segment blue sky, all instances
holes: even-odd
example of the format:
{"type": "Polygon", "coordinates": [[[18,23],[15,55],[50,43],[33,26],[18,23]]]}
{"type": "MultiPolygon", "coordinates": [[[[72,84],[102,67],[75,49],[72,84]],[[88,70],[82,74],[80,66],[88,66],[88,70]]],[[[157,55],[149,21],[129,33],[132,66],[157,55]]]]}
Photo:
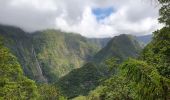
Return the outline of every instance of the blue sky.
{"type": "Polygon", "coordinates": [[[101,20],[109,16],[116,11],[113,7],[107,7],[103,8],[94,8],[92,9],[92,13],[95,15],[97,20],[101,20]]]}

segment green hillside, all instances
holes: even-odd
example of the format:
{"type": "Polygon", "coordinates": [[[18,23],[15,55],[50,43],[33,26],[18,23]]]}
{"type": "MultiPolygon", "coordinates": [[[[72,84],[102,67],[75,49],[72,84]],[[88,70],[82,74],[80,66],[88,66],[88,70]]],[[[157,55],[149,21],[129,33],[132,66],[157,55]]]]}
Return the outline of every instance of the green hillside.
{"type": "Polygon", "coordinates": [[[77,69],[75,69],[65,76],[61,78],[60,79],[57,83],[56,85],[59,87],[60,87],[61,92],[66,96],[70,98],[71,98],[81,95],[87,95],[89,92],[90,91],[96,88],[96,86],[98,86],[100,82],[100,79],[105,78],[107,75],[108,77],[108,68],[101,66],[98,65],[98,66],[92,63],[88,63],[86,64],[82,67],[77,69]]]}
{"type": "Polygon", "coordinates": [[[141,45],[140,44],[133,36],[129,35],[121,34],[123,35],[113,37],[104,48],[99,51],[94,57],[94,61],[98,63],[98,62],[102,62],[109,58],[114,57],[120,60],[121,61],[122,61],[128,58],[129,57],[137,57],[142,49],[141,45]]]}
{"type": "Polygon", "coordinates": [[[87,95],[89,92],[90,91],[94,89],[100,84],[101,80],[103,80],[107,78],[112,74],[114,74],[115,70],[116,69],[112,69],[112,71],[108,70],[110,69],[108,65],[107,67],[107,64],[111,64],[113,62],[112,60],[114,60],[118,63],[115,58],[117,58],[123,60],[127,59],[129,57],[136,57],[138,56],[141,49],[138,42],[135,39],[135,38],[129,35],[122,35],[115,37],[99,52],[98,52],[94,59],[100,60],[100,62],[98,63],[88,63],[86,64],[82,67],[78,69],[72,71],[68,74],[60,79],[59,80],[57,83],[57,84],[60,88],[63,94],[68,97],[71,98],[81,95],[87,95]],[[111,60],[106,60],[110,58],[108,57],[112,58],[111,61],[112,62],[108,62],[111,60]],[[127,50],[131,50],[132,51],[127,51],[127,50]],[[103,55],[101,56],[98,55],[103,55]],[[103,54],[100,54],[101,53],[103,54]]]}
{"type": "MultiPolygon", "coordinates": [[[[120,64],[116,67],[117,71],[118,72],[103,82],[94,90],[90,92],[88,96],[79,96],[72,100],[126,100],[170,100],[170,47],[170,20],[169,13],[170,9],[169,4],[170,6],[170,1],[168,0],[158,0],[159,4],[163,6],[159,10],[160,17],[159,15],[159,22],[164,24],[165,26],[162,28],[154,32],[152,41],[145,47],[138,59],[128,59],[120,64]]],[[[112,63],[111,63],[110,67],[115,68],[112,63]]],[[[114,63],[114,59],[110,61],[114,63]]]]}
{"type": "Polygon", "coordinates": [[[9,50],[6,48],[4,46],[2,42],[1,37],[0,38],[0,99],[3,100],[18,100],[23,99],[21,100],[31,99],[33,100],[37,98],[38,97],[38,93],[37,88],[35,82],[31,80],[24,76],[23,72],[20,65],[17,60],[15,56],[11,54],[9,50]]]}
{"type": "Polygon", "coordinates": [[[78,68],[82,66],[84,62],[88,61],[100,48],[99,46],[93,43],[89,42],[86,38],[79,35],[70,33],[66,33],[55,30],[48,30],[36,32],[32,34],[33,33],[26,33],[22,30],[18,28],[9,26],[5,26],[1,25],[0,28],[0,35],[4,37],[5,39],[5,45],[12,51],[14,55],[16,55],[19,60],[19,61],[23,67],[25,74],[32,79],[36,80],[40,82],[53,82],[57,80],[60,77],[66,74],[70,71],[76,68],[78,68]]]}
{"type": "Polygon", "coordinates": [[[94,44],[90,43],[83,37],[79,35],[69,33],[69,34],[58,31],[52,30],[45,30],[47,31],[38,32],[33,34],[32,36],[32,40],[36,56],[41,67],[44,75],[51,81],[54,81],[60,77],[63,76],[72,70],[80,67],[87,61],[92,58],[92,56],[100,49],[94,44]]]}
{"type": "Polygon", "coordinates": [[[105,38],[101,39],[91,38],[86,38],[77,34],[62,32],[58,30],[49,29],[32,33],[26,32],[19,28],[11,26],[0,25],[0,100],[170,100],[170,16],[170,0],[157,0],[159,5],[159,22],[164,25],[162,28],[154,32],[151,40],[146,36],[138,38],[131,35],[127,35],[123,34],[112,38],[113,39],[105,38]],[[146,46],[142,45],[140,39],[148,44],[146,46]]]}

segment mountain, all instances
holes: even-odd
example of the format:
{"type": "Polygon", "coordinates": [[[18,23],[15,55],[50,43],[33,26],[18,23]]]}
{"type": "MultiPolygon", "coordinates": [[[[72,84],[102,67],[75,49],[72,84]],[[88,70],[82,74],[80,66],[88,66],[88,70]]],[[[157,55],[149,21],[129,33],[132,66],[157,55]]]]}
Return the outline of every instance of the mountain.
{"type": "Polygon", "coordinates": [[[81,36],[81,35],[69,33],[65,33],[60,31],[54,30],[48,30],[40,31],[32,33],[27,33],[22,30],[22,29],[10,26],[8,26],[0,25],[0,37],[1,35],[4,39],[5,44],[16,57],[17,57],[23,68],[25,75],[32,79],[33,79],[39,82],[53,82],[57,80],[62,76],[63,76],[72,70],[80,67],[87,61],[91,59],[96,52],[100,50],[100,47],[97,45],[88,41],[86,38],[81,36]]]}
{"type": "Polygon", "coordinates": [[[136,39],[141,42],[145,45],[146,45],[150,42],[151,42],[153,35],[145,35],[143,36],[136,36],[136,39]]]}
{"type": "Polygon", "coordinates": [[[4,43],[17,58],[19,62],[22,66],[25,75],[32,79],[37,81],[38,82],[52,82],[56,81],[61,77],[65,75],[74,69],[79,68],[85,64],[86,62],[95,60],[97,62],[102,61],[107,58],[112,56],[122,58],[120,59],[125,59],[130,56],[137,56],[138,51],[139,47],[137,42],[130,37],[132,36],[123,35],[115,37],[114,38],[110,40],[109,38],[99,39],[92,38],[90,39],[77,34],[70,33],[66,33],[56,30],[48,29],[50,30],[39,31],[32,33],[28,33],[19,28],[11,26],[0,25],[0,34],[4,39],[4,43]],[[100,49],[103,48],[102,50],[100,49]]]}
{"type": "MultiPolygon", "coordinates": [[[[106,46],[108,42],[113,38],[109,37],[107,38],[88,38],[89,41],[98,45],[102,48],[106,46]]],[[[144,47],[149,43],[151,42],[153,35],[144,35],[142,36],[135,36],[136,40],[143,46],[141,47],[144,47]]]]}
{"type": "Polygon", "coordinates": [[[111,39],[106,46],[97,53],[94,57],[94,61],[98,63],[101,62],[102,62],[109,58],[113,57],[117,58],[121,61],[122,61],[128,58],[129,57],[137,57],[142,49],[142,48],[140,44],[135,38],[135,37],[131,35],[127,35],[123,34],[122,35],[116,36],[111,39]]]}
{"type": "Polygon", "coordinates": [[[102,48],[106,46],[107,44],[111,39],[112,38],[87,38],[89,42],[90,41],[92,43],[93,43],[100,46],[102,48]]]}
{"type": "Polygon", "coordinates": [[[0,38],[0,99],[3,100],[22,100],[20,99],[24,100],[28,99],[31,100],[35,100],[37,98],[38,94],[38,90],[37,90],[35,82],[29,79],[23,75],[23,73],[22,69],[15,56],[11,54],[11,52],[5,47],[4,46],[2,42],[1,37],[0,38]]]}
{"type": "Polygon", "coordinates": [[[72,71],[65,76],[59,79],[56,85],[58,85],[63,94],[69,98],[72,98],[81,95],[86,95],[90,92],[88,91],[95,89],[100,83],[102,78],[103,80],[107,78],[112,74],[114,74],[115,71],[113,69],[113,72],[109,70],[109,66],[108,66],[105,64],[101,63],[108,59],[108,58],[115,57],[121,60],[121,62],[129,57],[137,57],[142,49],[140,46],[140,45],[134,36],[122,34],[122,35],[117,36],[112,38],[105,47],[98,52],[94,57],[93,61],[90,63],[85,64],[84,66],[78,69],[76,69],[72,71]]]}

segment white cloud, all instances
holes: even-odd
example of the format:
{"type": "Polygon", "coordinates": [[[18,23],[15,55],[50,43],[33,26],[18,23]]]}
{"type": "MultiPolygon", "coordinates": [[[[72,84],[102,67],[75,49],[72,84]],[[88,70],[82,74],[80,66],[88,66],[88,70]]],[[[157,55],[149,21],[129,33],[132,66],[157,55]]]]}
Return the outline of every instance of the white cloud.
{"type": "Polygon", "coordinates": [[[69,24],[64,18],[65,16],[63,15],[59,17],[56,18],[56,28],[69,32],[81,33],[83,36],[92,37],[101,37],[105,36],[106,37],[114,35],[111,33],[115,33],[114,27],[113,29],[110,25],[108,25],[99,23],[96,19],[96,18],[92,13],[90,7],[86,7],[83,12],[82,17],[82,19],[78,22],[73,24],[69,24]]]}
{"type": "Polygon", "coordinates": [[[45,29],[50,28],[54,28],[62,30],[62,31],[79,33],[84,36],[91,37],[104,37],[113,36],[124,33],[138,35],[148,34],[162,26],[157,23],[158,11],[158,6],[157,8],[149,2],[145,0],[89,0],[4,0],[0,2],[0,23],[9,25],[13,25],[18,26],[28,31],[33,31],[45,29]],[[100,21],[96,20],[96,16],[92,13],[92,9],[97,7],[99,8],[106,7],[110,7],[110,6],[114,7],[116,11],[106,18],[100,21]]]}
{"type": "Polygon", "coordinates": [[[56,10],[57,8],[54,1],[52,0],[42,0],[44,1],[40,0],[13,0],[8,4],[10,5],[17,8],[18,7],[22,9],[24,7],[33,8],[31,9],[43,11],[56,10]]]}

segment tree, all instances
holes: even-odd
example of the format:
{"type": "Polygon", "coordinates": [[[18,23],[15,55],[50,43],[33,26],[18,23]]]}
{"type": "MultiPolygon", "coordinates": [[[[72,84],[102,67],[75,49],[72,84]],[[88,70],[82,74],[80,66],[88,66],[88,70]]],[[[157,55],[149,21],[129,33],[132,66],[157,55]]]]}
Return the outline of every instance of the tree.
{"type": "Polygon", "coordinates": [[[55,86],[52,84],[40,84],[39,83],[38,88],[40,95],[40,99],[43,100],[66,100],[60,93],[56,86],[55,86]]]}
{"type": "MultiPolygon", "coordinates": [[[[165,24],[165,25],[166,26],[161,29],[154,32],[154,36],[153,39],[150,44],[146,46],[142,52],[141,58],[140,60],[130,59],[123,63],[120,68],[118,74],[115,76],[113,76],[104,82],[102,86],[99,87],[94,91],[90,94],[90,97],[98,97],[100,98],[96,100],[115,100],[113,99],[120,100],[150,100],[169,100],[170,98],[170,0],[158,0],[159,2],[162,6],[160,10],[160,15],[159,22],[165,24]]],[[[111,63],[109,62],[109,64],[113,64],[111,63]]],[[[94,100],[96,99],[92,99],[90,100],[94,100]]]]}
{"type": "Polygon", "coordinates": [[[169,18],[170,14],[170,0],[158,0],[159,2],[162,6],[160,10],[159,11],[160,15],[159,22],[161,23],[163,23],[167,26],[165,27],[169,27],[170,25],[170,16],[169,18]]]}
{"type": "Polygon", "coordinates": [[[12,100],[17,100],[36,99],[38,96],[37,88],[34,81],[31,80],[27,78],[23,75],[23,72],[20,65],[17,61],[15,57],[11,54],[9,50],[3,46],[2,39],[0,41],[0,91],[0,99],[5,100],[14,99],[12,100]]]}
{"type": "Polygon", "coordinates": [[[154,32],[154,36],[152,41],[151,42],[143,51],[141,58],[148,63],[153,66],[156,67],[160,74],[170,79],[170,48],[170,16],[170,0],[158,0],[159,2],[162,6],[159,12],[160,12],[160,15],[159,22],[165,24],[165,26],[161,29],[154,32]]]}
{"type": "Polygon", "coordinates": [[[140,61],[134,59],[130,59],[120,65],[120,70],[118,74],[113,76],[105,81],[104,83],[89,95],[90,100],[156,100],[154,99],[166,100],[169,98],[170,94],[169,90],[168,92],[168,88],[170,85],[170,81],[159,74],[155,67],[148,65],[146,62],[140,61]],[[95,98],[100,98],[98,99],[93,99],[95,98]]]}

